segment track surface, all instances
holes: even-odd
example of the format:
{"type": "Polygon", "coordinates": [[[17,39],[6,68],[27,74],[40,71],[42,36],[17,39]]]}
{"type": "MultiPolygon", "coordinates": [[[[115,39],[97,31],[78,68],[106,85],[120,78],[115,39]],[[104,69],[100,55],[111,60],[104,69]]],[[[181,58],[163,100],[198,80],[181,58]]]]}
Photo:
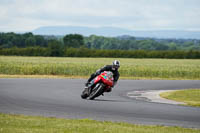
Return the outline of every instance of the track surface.
{"type": "Polygon", "coordinates": [[[127,97],[127,93],[133,91],[140,90],[166,90],[173,89],[196,88],[200,88],[200,81],[184,80],[180,81],[176,80],[175,81],[171,80],[120,80],[117,85],[112,92],[99,97],[95,100],[84,100],[79,97],[83,89],[83,85],[86,80],[80,79],[0,79],[0,112],[6,113],[10,113],[30,115],[36,115],[52,117],[73,118],[88,118],[98,120],[122,121],[139,124],[146,124],[153,125],[155,124],[171,126],[178,126],[200,128],[200,108],[182,106],[178,105],[163,104],[157,103],[153,103],[141,100],[131,99],[127,97]]]}

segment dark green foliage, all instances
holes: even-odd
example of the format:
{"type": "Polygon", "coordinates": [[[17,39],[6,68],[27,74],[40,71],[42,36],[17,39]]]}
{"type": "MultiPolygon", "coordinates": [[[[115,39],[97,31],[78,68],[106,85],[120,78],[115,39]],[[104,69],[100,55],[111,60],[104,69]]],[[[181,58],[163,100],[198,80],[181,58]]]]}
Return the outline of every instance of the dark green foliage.
{"type": "Polygon", "coordinates": [[[88,37],[86,37],[84,38],[84,42],[86,47],[88,48],[99,49],[111,49],[130,50],[200,50],[200,40],[190,39],[161,39],[147,38],[143,38],[125,37],[106,37],[100,36],[92,35],[88,37]]]}
{"type": "Polygon", "coordinates": [[[78,49],[74,48],[68,48],[70,49],[66,49],[64,55],[66,57],[105,57],[130,58],[160,58],[177,59],[200,59],[200,51],[158,51],[136,50],[99,50],[83,48],[78,49]]]}
{"type": "Polygon", "coordinates": [[[47,51],[49,52],[47,52],[49,56],[56,56],[54,57],[58,56],[62,56],[63,54],[63,52],[62,47],[60,42],[56,40],[51,40],[50,42],[49,40],[48,47],[47,51]]]}
{"type": "Polygon", "coordinates": [[[26,47],[35,46],[39,46],[43,47],[47,46],[48,40],[46,39],[43,38],[45,37],[38,35],[33,35],[32,33],[18,34],[14,33],[10,32],[12,33],[0,33],[0,48],[7,48],[16,47],[14,46],[22,48],[26,47]]]}
{"type": "Polygon", "coordinates": [[[32,46],[36,45],[36,39],[33,37],[28,37],[25,41],[26,46],[32,46]]]}
{"type": "Polygon", "coordinates": [[[55,42],[50,42],[47,48],[38,47],[38,46],[33,47],[21,48],[16,48],[18,47],[0,49],[0,55],[11,55],[30,56],[55,56],[62,57],[60,56],[69,57],[102,57],[131,58],[159,58],[178,59],[200,59],[200,51],[193,51],[195,50],[187,51],[160,51],[134,50],[102,50],[83,48],[67,48],[63,49],[59,43],[55,42]]]}
{"type": "Polygon", "coordinates": [[[78,48],[83,45],[84,45],[84,39],[82,35],[76,34],[71,34],[64,36],[64,38],[63,39],[65,47],[69,47],[78,48]]]}
{"type": "Polygon", "coordinates": [[[36,46],[38,47],[34,46],[36,47],[19,48],[15,47],[9,48],[0,49],[0,55],[10,55],[25,56],[50,56],[49,52],[47,48],[40,47],[36,46]]]}
{"type": "Polygon", "coordinates": [[[184,59],[200,59],[200,40],[163,39],[138,38],[130,37],[107,37],[92,35],[88,37],[84,37],[78,34],[70,34],[63,37],[47,36],[34,35],[31,33],[20,34],[10,33],[0,33],[0,55],[9,55],[32,56],[57,56],[62,57],[60,56],[69,57],[100,57],[133,58],[161,58],[184,59]]]}
{"type": "Polygon", "coordinates": [[[37,46],[46,47],[47,45],[47,41],[49,40],[45,40],[43,36],[39,35],[35,35],[36,44],[37,46]]]}

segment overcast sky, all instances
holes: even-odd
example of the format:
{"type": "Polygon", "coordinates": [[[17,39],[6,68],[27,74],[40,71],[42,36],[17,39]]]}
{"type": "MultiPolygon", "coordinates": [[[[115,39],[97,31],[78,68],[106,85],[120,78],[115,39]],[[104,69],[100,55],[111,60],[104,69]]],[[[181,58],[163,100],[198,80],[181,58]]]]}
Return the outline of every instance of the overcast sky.
{"type": "Polygon", "coordinates": [[[31,31],[41,26],[56,26],[60,25],[73,26],[79,26],[98,27],[107,26],[118,27],[131,30],[191,30],[200,31],[200,0],[0,0],[0,32],[17,31],[31,31]]]}

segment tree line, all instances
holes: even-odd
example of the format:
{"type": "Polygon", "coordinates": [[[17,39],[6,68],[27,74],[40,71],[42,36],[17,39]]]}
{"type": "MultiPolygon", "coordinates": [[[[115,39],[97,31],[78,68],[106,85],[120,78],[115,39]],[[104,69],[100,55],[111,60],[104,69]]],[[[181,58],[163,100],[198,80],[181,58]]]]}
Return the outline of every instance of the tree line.
{"type": "Polygon", "coordinates": [[[128,36],[116,37],[107,37],[92,35],[88,37],[85,37],[79,34],[70,34],[63,37],[48,36],[34,35],[31,33],[20,34],[12,33],[0,33],[0,55],[9,55],[32,56],[48,56],[71,57],[110,57],[133,58],[173,58],[186,59],[186,58],[193,59],[200,59],[200,41],[198,40],[173,40],[171,39],[166,40],[159,39],[161,40],[149,39],[142,39],[128,36]]]}
{"type": "Polygon", "coordinates": [[[165,39],[147,38],[138,38],[130,36],[109,37],[106,37],[100,36],[92,35],[88,37],[85,37],[85,44],[87,48],[102,49],[111,49],[130,50],[200,50],[200,40],[192,39],[165,39]]]}
{"type": "Polygon", "coordinates": [[[31,33],[17,34],[12,32],[10,33],[0,33],[0,48],[7,48],[16,47],[14,46],[21,48],[33,46],[48,47],[52,41],[57,41],[57,43],[63,47],[71,47],[78,48],[81,46],[83,46],[90,49],[110,49],[129,50],[200,50],[200,40],[194,39],[167,39],[145,38],[138,38],[130,36],[108,37],[92,35],[88,37],[85,37],[79,34],[71,34],[59,37],[60,36],[48,36],[34,35],[31,33]]]}
{"type": "Polygon", "coordinates": [[[10,48],[15,46],[16,47],[22,48],[32,46],[37,46],[46,47],[48,43],[48,39],[45,39],[45,37],[40,35],[33,35],[32,33],[18,34],[12,32],[10,33],[0,33],[0,48],[10,48]]]}

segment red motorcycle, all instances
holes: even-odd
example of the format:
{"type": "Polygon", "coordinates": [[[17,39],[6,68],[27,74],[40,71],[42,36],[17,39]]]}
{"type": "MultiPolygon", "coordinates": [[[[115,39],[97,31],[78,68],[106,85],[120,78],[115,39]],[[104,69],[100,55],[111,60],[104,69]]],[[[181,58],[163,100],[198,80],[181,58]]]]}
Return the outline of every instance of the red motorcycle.
{"type": "Polygon", "coordinates": [[[103,72],[92,80],[89,85],[88,88],[88,92],[86,92],[86,90],[83,91],[81,95],[82,98],[85,99],[88,97],[91,101],[92,100],[97,97],[101,95],[103,95],[104,92],[109,92],[109,91],[113,85],[114,84],[113,73],[109,71],[105,71],[103,72]]]}

